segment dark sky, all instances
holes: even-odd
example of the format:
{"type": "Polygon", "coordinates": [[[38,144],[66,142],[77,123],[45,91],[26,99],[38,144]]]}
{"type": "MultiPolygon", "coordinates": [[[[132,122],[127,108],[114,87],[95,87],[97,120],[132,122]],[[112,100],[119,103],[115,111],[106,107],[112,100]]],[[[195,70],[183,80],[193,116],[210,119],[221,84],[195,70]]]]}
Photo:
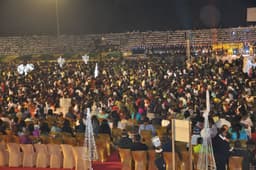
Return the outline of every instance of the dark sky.
{"type": "MultiPolygon", "coordinates": [[[[229,27],[246,26],[246,8],[256,6],[256,0],[59,0],[60,30],[61,34],[79,34],[98,33],[123,32],[137,30],[143,31],[154,30],[189,29],[216,27],[229,27]]],[[[0,35],[55,34],[56,30],[55,0],[0,0],[0,35]]]]}

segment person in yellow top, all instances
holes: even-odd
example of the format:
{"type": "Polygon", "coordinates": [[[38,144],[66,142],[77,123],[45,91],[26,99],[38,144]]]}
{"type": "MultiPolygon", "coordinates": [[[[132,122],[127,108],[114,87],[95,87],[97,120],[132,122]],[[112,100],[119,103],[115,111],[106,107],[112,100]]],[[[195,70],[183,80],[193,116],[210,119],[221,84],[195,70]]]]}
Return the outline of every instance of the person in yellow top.
{"type": "Polygon", "coordinates": [[[195,153],[199,153],[202,147],[202,143],[203,141],[202,137],[199,137],[197,140],[197,146],[196,144],[193,148],[193,152],[195,153]]]}

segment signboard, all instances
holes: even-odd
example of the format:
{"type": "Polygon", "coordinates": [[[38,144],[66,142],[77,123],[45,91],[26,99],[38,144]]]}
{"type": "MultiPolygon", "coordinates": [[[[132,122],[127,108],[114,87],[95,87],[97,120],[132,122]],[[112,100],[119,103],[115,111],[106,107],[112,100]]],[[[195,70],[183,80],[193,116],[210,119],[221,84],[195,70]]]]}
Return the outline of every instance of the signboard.
{"type": "Polygon", "coordinates": [[[186,169],[191,170],[192,170],[192,148],[190,136],[191,132],[191,125],[190,121],[186,120],[182,120],[172,119],[172,138],[176,140],[172,140],[172,160],[173,164],[172,165],[172,169],[176,170],[175,169],[175,163],[176,165],[175,158],[175,141],[177,141],[184,142],[189,144],[189,158],[190,164],[188,168],[186,169]]]}
{"type": "Polygon", "coordinates": [[[254,8],[247,8],[247,22],[256,22],[256,7],[252,7],[254,8]]]}
{"type": "Polygon", "coordinates": [[[71,98],[60,98],[60,107],[70,107],[71,105],[71,98]]]}
{"type": "Polygon", "coordinates": [[[190,122],[186,120],[176,120],[176,119],[172,122],[174,122],[174,127],[175,141],[186,142],[190,142],[190,122]]]}
{"type": "Polygon", "coordinates": [[[60,98],[60,108],[58,108],[58,112],[62,112],[65,118],[66,112],[67,114],[71,105],[71,98],[60,98]]]}

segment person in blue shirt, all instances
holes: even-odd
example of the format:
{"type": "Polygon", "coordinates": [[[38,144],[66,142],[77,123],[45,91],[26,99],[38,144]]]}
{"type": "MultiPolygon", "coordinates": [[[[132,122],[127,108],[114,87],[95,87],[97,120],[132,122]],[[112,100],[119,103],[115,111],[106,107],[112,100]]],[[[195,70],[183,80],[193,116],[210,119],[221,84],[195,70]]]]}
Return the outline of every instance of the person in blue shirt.
{"type": "Polygon", "coordinates": [[[148,117],[145,117],[144,122],[144,123],[139,126],[139,135],[142,129],[143,130],[147,130],[152,131],[152,134],[153,136],[156,135],[156,131],[154,127],[150,122],[148,117]]]}
{"type": "Polygon", "coordinates": [[[240,140],[243,140],[247,141],[248,139],[247,133],[246,132],[244,128],[240,123],[238,123],[234,124],[229,130],[230,138],[232,141],[240,140]]]}

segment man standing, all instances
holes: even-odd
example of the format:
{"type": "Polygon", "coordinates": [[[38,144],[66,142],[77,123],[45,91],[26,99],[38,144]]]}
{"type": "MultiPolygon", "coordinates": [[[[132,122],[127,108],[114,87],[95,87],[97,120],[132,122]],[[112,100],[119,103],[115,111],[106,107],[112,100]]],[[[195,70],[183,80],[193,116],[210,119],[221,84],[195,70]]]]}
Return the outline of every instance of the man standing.
{"type": "Polygon", "coordinates": [[[213,148],[214,154],[215,159],[216,163],[217,170],[226,170],[226,167],[230,153],[230,150],[229,141],[226,137],[228,132],[228,126],[224,125],[223,125],[220,130],[219,134],[214,137],[212,141],[213,148]]]}

